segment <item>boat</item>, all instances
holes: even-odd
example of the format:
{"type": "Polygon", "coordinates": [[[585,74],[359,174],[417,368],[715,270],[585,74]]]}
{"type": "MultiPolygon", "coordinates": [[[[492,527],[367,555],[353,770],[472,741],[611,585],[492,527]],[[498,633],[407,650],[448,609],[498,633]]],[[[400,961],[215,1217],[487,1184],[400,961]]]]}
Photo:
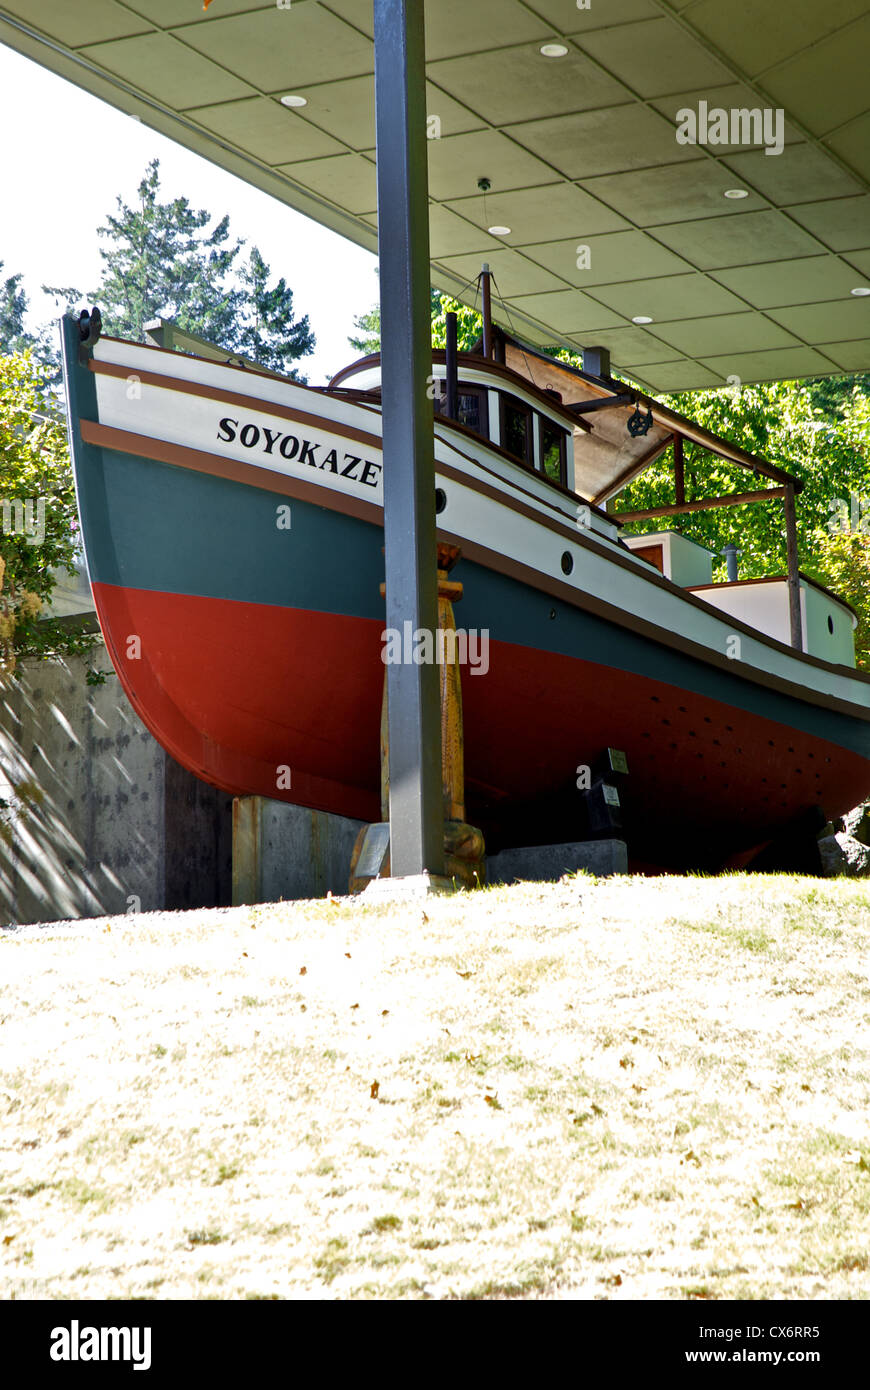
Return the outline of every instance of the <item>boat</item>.
{"type": "MultiPolygon", "coordinates": [[[[433,351],[437,539],[460,553],[450,577],[463,584],[456,625],[469,638],[462,676],[467,820],[482,829],[489,849],[573,841],[594,835],[582,776],[612,748],[623,755],[616,824],[636,872],[718,871],[757,863],[799,827],[816,827],[861,802],[870,785],[870,678],[855,669],[852,609],[798,570],[794,511],[800,480],[708,431],[612,376],[605,349],[588,349],[582,370],[532,348],[493,323],[487,308],[482,339],[471,352],[433,351]],[[757,488],[736,498],[784,507],[789,556],[782,575],[713,584],[711,553],[673,529],[673,517],[703,505],[728,505],[735,497],[686,502],[681,463],[685,439],[750,470],[757,488]],[[612,498],[670,448],[674,456],[675,500],[655,534],[630,532],[653,513],[615,514],[612,498]]],[[[108,651],[130,703],[161,746],[197,777],[233,795],[260,795],[371,823],[380,820],[379,732],[384,674],[383,461],[378,353],[355,360],[324,387],[305,386],[195,340],[174,351],[168,329],[144,344],[103,336],[97,313],[63,320],[66,395],[79,511],[93,598],[108,651]]]]}

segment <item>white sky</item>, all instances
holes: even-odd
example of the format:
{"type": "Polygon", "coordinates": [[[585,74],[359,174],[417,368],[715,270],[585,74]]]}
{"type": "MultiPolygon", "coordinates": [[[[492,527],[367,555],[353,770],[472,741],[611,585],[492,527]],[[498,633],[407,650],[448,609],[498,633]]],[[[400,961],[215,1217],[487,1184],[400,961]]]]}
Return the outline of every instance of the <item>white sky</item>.
{"type": "Polygon", "coordinates": [[[20,271],[31,302],[31,327],[55,316],[54,302],[40,293],[41,284],[79,286],[85,292],[99,282],[101,263],[96,230],[116,208],[117,195],[130,205],[149,159],[159,157],[162,200],[185,195],[194,209],[206,208],[217,218],[229,213],[231,233],[259,246],[274,280],[283,275],[294,294],[294,314],[308,314],[318,342],[314,353],[298,364],[313,385],[321,384],[357,355],[347,342],[355,316],[368,311],[378,300],[376,257],[0,44],[0,90],[3,94],[2,196],[0,200],[0,258],[4,263],[2,279],[20,271]]]}

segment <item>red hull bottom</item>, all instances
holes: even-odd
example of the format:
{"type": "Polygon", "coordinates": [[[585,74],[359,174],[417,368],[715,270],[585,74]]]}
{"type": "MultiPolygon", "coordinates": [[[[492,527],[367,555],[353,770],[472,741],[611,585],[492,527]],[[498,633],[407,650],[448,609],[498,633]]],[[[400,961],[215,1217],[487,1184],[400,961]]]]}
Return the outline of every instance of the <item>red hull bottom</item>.
{"type": "MultiPolygon", "coordinates": [[[[852,751],[804,732],[647,677],[545,651],[492,641],[488,674],[463,673],[467,815],[490,836],[490,846],[576,839],[580,812],[576,770],[610,744],[626,751],[631,772],[625,791],[626,839],[646,867],[717,867],[767,841],[815,805],[832,817],[859,803],[870,782],[870,764],[852,751]]],[[[193,774],[233,794],[257,794],[367,821],[379,819],[379,726],[384,670],[380,657],[382,623],[339,615],[94,584],[94,591],[104,635],[133,707],[160,743],[193,774]]]]}

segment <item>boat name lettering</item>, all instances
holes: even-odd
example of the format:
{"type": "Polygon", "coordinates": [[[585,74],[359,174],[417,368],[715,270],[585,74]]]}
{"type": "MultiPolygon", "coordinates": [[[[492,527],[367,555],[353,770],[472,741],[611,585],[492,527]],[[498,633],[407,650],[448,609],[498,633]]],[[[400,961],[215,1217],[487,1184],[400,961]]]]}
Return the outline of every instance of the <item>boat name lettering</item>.
{"type": "Polygon", "coordinates": [[[317,451],[326,451],[326,446],[321,442],[315,442],[251,423],[242,424],[236,419],[225,417],[220,419],[217,440],[227,443],[238,442],[247,449],[259,448],[268,455],[272,455],[275,448],[286,461],[296,460],[314,468],[328,471],[372,487],[377,487],[382,464],[346,453],[340,460],[337,449],[331,448],[318,460],[317,451]]]}

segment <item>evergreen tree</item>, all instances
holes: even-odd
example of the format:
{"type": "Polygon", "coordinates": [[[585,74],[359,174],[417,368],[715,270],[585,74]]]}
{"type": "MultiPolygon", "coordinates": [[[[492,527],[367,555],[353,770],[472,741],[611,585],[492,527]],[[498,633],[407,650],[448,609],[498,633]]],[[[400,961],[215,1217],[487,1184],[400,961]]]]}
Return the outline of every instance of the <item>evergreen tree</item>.
{"type": "Polygon", "coordinates": [[[255,247],[247,264],[236,264],[244,242],[231,238],[226,214],[210,230],[211,213],[193,209],[185,196],[165,202],[160,200],[159,160],[151,160],[138,189],[139,207],[129,207],[118,197],[118,215],[109,217],[98,233],[110,243],[101,252],[103,271],[99,286],[88,296],[71,287],[42,287],[75,311],[85,303],[99,304],[107,334],[143,342],[146,323],[160,317],[172,320],[178,327],[225,348],[249,355],[266,366],[298,377],[289,364],[314,349],[315,340],[307,316],[294,321],[291,292],[283,278],[271,289],[268,284],[269,269],[255,247]]]}
{"type": "Polygon", "coordinates": [[[293,294],[282,277],[274,287],[269,288],[270,271],[257,247],[253,247],[248,262],[238,272],[244,295],[232,346],[238,351],[253,359],[261,365],[283,373],[303,382],[308,380],[290,365],[298,358],[311,352],[316,342],[307,314],[298,320],[293,315],[293,294]]]}
{"type": "MultiPolygon", "coordinates": [[[[15,274],[4,280],[0,279],[0,352],[5,353],[19,352],[33,345],[33,339],[25,329],[24,320],[28,307],[28,296],[21,286],[22,274],[15,274]]],[[[5,264],[0,260],[0,272],[5,264]]]]}

